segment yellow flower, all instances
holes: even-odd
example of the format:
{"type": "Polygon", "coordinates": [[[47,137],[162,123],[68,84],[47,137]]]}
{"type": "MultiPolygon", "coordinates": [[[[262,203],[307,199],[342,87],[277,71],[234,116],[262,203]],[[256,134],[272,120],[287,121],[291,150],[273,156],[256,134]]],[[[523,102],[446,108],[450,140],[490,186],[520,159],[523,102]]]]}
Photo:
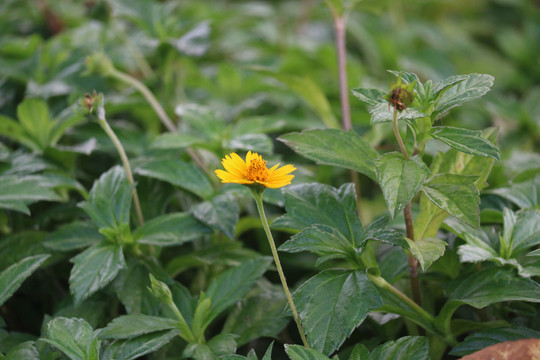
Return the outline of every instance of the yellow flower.
{"type": "Polygon", "coordinates": [[[289,184],[295,176],[289,174],[297,169],[292,165],[286,165],[278,169],[279,163],[268,170],[266,163],[259,154],[249,151],[246,156],[246,162],[240,156],[235,153],[226,156],[222,160],[222,164],[226,171],[220,170],[215,170],[216,175],[221,179],[223,183],[235,183],[247,185],[257,183],[269,188],[279,188],[289,184]]]}

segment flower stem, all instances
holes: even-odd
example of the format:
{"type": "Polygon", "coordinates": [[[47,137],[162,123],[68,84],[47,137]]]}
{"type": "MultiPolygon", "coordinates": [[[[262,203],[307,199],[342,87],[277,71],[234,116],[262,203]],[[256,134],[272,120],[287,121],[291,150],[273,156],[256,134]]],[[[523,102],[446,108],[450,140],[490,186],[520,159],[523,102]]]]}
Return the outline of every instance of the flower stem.
{"type": "Polygon", "coordinates": [[[399,131],[398,122],[398,111],[395,107],[394,109],[393,116],[393,127],[394,133],[399,145],[401,151],[405,159],[408,160],[409,158],[408,154],[399,131]]]}
{"type": "Polygon", "coordinates": [[[301,324],[300,319],[287,284],[286,280],[277,251],[273,237],[269,227],[269,225],[265,215],[262,197],[264,192],[250,187],[251,192],[255,200],[262,224],[268,239],[271,250],[274,260],[281,282],[295,321],[304,346],[309,349],[309,345],[304,333],[303,328],[301,324]]]}
{"type": "Polygon", "coordinates": [[[115,133],[106,120],[104,108],[101,104],[97,110],[98,118],[98,122],[113,143],[120,157],[126,172],[127,178],[130,183],[133,187],[133,200],[137,215],[140,225],[144,225],[144,220],[139,199],[131,169],[128,158],[122,145],[115,133]]]}
{"type": "Polygon", "coordinates": [[[343,129],[348,130],[352,127],[350,113],[350,109],[348,89],[347,79],[346,58],[346,15],[333,14],[334,23],[336,34],[336,42],[338,62],[339,78],[340,93],[343,129]]]}

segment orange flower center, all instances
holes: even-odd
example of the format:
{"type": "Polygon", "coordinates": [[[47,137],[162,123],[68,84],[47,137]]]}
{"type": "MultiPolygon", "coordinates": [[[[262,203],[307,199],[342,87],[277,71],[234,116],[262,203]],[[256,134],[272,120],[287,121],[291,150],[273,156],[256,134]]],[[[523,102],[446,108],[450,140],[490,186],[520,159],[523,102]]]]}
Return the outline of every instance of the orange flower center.
{"type": "Polygon", "coordinates": [[[269,174],[266,166],[266,162],[259,159],[252,159],[249,164],[247,168],[247,180],[254,181],[265,182],[267,179],[269,174]]]}

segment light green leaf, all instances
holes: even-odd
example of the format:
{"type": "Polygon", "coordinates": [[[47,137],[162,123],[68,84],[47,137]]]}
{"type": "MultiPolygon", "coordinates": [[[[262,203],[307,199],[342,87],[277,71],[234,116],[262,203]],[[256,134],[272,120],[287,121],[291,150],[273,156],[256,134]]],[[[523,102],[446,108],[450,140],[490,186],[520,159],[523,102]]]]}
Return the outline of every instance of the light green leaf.
{"type": "Polygon", "coordinates": [[[150,147],[160,149],[183,149],[206,142],[203,138],[198,138],[192,134],[182,133],[166,133],[159,135],[152,143],[150,147]]]}
{"type": "Polygon", "coordinates": [[[89,248],[70,260],[74,264],[69,279],[71,292],[74,296],[75,303],[80,303],[100,289],[104,287],[115,278],[119,271],[125,267],[125,261],[121,246],[109,244],[105,244],[89,248]]]}
{"type": "MultiPolygon", "coordinates": [[[[511,229],[508,229],[508,235],[503,234],[503,237],[511,239],[508,244],[510,257],[516,257],[530,248],[539,244],[540,244],[540,210],[528,210],[530,211],[521,212],[516,216],[515,223],[511,229]]],[[[505,233],[507,226],[505,222],[505,233]]],[[[506,211],[510,210],[505,209],[506,211]]]]}
{"type": "Polygon", "coordinates": [[[105,327],[100,334],[100,338],[107,339],[127,339],[155,332],[174,329],[179,326],[179,321],[161,317],[139,314],[131,314],[117,317],[105,327]]]}
{"type": "Polygon", "coordinates": [[[154,352],[171,341],[174,337],[178,335],[178,330],[165,330],[151,333],[124,340],[113,341],[111,344],[107,346],[102,355],[101,360],[131,360],[139,358],[146,354],[154,352]]]}
{"type": "Polygon", "coordinates": [[[346,168],[362,173],[375,180],[375,166],[374,161],[379,155],[374,149],[353,130],[346,131],[334,129],[317,129],[315,130],[305,130],[299,133],[295,132],[280,136],[278,140],[283,142],[295,151],[305,157],[319,164],[335,166],[346,168]]]}
{"type": "Polygon", "coordinates": [[[88,200],[79,204],[79,205],[92,219],[99,228],[108,228],[117,229],[123,224],[129,224],[129,219],[132,197],[132,187],[126,178],[124,169],[119,166],[115,166],[101,176],[94,184],[89,194],[88,200]]]}
{"type": "Polygon", "coordinates": [[[29,215],[30,213],[27,205],[41,200],[50,201],[60,201],[61,199],[50,187],[43,184],[44,180],[42,176],[21,176],[7,175],[5,176],[0,176],[0,182],[3,186],[0,186],[0,208],[18,211],[29,215]]]}
{"type": "Polygon", "coordinates": [[[209,201],[204,202],[197,205],[192,208],[192,214],[203,223],[214,229],[222,232],[230,238],[234,238],[234,231],[236,224],[238,221],[240,209],[237,200],[233,194],[229,193],[225,193],[214,197],[209,201]]]}
{"type": "Polygon", "coordinates": [[[7,137],[12,139],[22,144],[35,152],[40,150],[39,146],[35,143],[33,139],[28,136],[23,126],[17,121],[11,118],[1,115],[0,116],[0,134],[7,137]]]}
{"type": "Polygon", "coordinates": [[[209,198],[213,192],[212,186],[204,173],[194,165],[178,159],[152,159],[139,165],[133,171],[137,174],[158,179],[167,182],[198,195],[202,198],[209,198]]]}
{"type": "Polygon", "coordinates": [[[331,360],[322,353],[316,350],[299,345],[295,345],[285,344],[285,350],[290,359],[291,360],[331,360]]]}
{"type": "Polygon", "coordinates": [[[395,341],[390,341],[378,346],[370,353],[369,360],[408,360],[412,359],[419,360],[430,360],[429,349],[427,338],[422,336],[404,336],[395,341]]]}
{"type": "Polygon", "coordinates": [[[361,101],[366,103],[371,106],[374,106],[381,103],[388,105],[388,100],[384,98],[389,94],[389,91],[384,91],[380,89],[374,88],[359,88],[351,90],[354,95],[361,101]]]}
{"type": "Polygon", "coordinates": [[[496,160],[500,161],[500,156],[497,147],[487,139],[482,136],[482,132],[478,131],[444,126],[446,127],[432,127],[431,132],[431,136],[436,139],[459,151],[476,156],[490,157],[496,160]]]}
{"type": "MultiPolygon", "coordinates": [[[[374,107],[370,109],[371,118],[370,123],[372,126],[376,124],[393,121],[393,109],[388,107],[388,102],[384,103],[377,103],[374,107]]],[[[402,111],[398,116],[398,120],[412,120],[429,116],[413,107],[409,107],[406,111],[402,111]]]]}
{"type": "Polygon", "coordinates": [[[205,234],[211,233],[211,230],[199,221],[190,213],[170,213],[153,219],[146,222],[137,229],[133,234],[135,241],[141,243],[159,246],[168,246],[179,245],[192,240],[199,238],[205,234]]]}
{"type": "Polygon", "coordinates": [[[435,174],[423,184],[422,190],[427,197],[437,206],[460,220],[477,227],[479,226],[479,207],[480,201],[479,192],[475,184],[477,177],[451,174],[435,174]]]}
{"type": "Polygon", "coordinates": [[[44,245],[48,248],[58,251],[70,251],[90,246],[98,243],[103,240],[103,235],[101,235],[95,226],[89,222],[75,221],[75,222],[62,226],[60,229],[46,236],[44,240],[44,245]]]}
{"type": "Polygon", "coordinates": [[[234,150],[253,151],[259,153],[267,154],[271,154],[273,150],[273,142],[271,138],[267,135],[263,134],[242,134],[231,139],[227,147],[234,150]]]}
{"type": "Polygon", "coordinates": [[[410,250],[413,256],[418,259],[420,265],[423,271],[427,270],[431,265],[435,261],[443,255],[445,251],[446,242],[436,238],[424,238],[417,241],[406,239],[409,245],[410,250]]]}
{"type": "Polygon", "coordinates": [[[46,337],[42,340],[52,345],[60,350],[72,360],[98,360],[100,346],[100,342],[92,328],[84,319],[57,317],[47,323],[46,337]]]}
{"type": "Polygon", "coordinates": [[[461,76],[464,77],[463,81],[456,82],[454,86],[445,91],[436,103],[434,112],[439,118],[443,116],[451,109],[478,98],[486,94],[491,88],[494,81],[494,77],[486,74],[470,74],[461,76]]]}
{"type": "Polygon", "coordinates": [[[51,132],[56,122],[51,121],[49,115],[49,110],[46,103],[41,99],[25,99],[17,108],[17,113],[19,121],[24,128],[29,138],[38,146],[40,150],[44,150],[49,144],[51,136],[51,132]]]}
{"type": "Polygon", "coordinates": [[[8,300],[28,277],[51,255],[48,254],[42,254],[44,255],[39,255],[27,257],[12,265],[0,273],[0,306],[4,304],[6,300],[8,300]]]}
{"type": "Polygon", "coordinates": [[[36,348],[34,341],[26,341],[16,346],[9,351],[3,359],[8,360],[40,360],[39,353],[36,348]]]}
{"type": "Polygon", "coordinates": [[[400,211],[411,201],[429,175],[429,171],[426,165],[419,156],[414,156],[406,161],[401,154],[393,152],[385,154],[380,157],[376,160],[376,167],[377,181],[380,185],[390,213],[392,217],[397,216],[400,211]]]}
{"type": "Polygon", "coordinates": [[[270,257],[260,257],[260,258],[247,261],[236,267],[228,270],[213,280],[206,292],[206,296],[211,299],[212,304],[207,322],[210,322],[222,312],[230,306],[240,300],[252,287],[256,280],[260,278],[268,268],[272,260],[270,257]]]}
{"type": "Polygon", "coordinates": [[[380,307],[382,302],[377,290],[362,271],[325,270],[311,278],[299,287],[293,295],[294,301],[297,307],[309,343],[312,348],[325,354],[330,354],[337,350],[355,328],[363,322],[370,310],[380,307]]]}
{"type": "Polygon", "coordinates": [[[525,182],[512,184],[511,187],[495,189],[488,192],[490,193],[498,195],[512,202],[517,205],[522,209],[540,209],[540,174],[535,177],[535,178],[525,182]]]}

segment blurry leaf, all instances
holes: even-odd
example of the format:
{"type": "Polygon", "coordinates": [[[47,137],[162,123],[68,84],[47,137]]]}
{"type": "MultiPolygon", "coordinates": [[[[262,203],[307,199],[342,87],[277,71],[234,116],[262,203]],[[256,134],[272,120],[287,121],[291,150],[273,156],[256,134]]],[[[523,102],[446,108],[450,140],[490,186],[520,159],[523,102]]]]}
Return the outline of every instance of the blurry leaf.
{"type": "Polygon", "coordinates": [[[206,292],[206,296],[212,300],[208,323],[214,319],[222,312],[230,306],[240,300],[252,287],[255,281],[261,277],[268,268],[272,260],[270,257],[260,257],[260,258],[247,261],[236,267],[228,270],[213,280],[206,292]]]}
{"type": "Polygon", "coordinates": [[[51,255],[47,254],[44,254],[28,257],[27,257],[12,265],[0,273],[0,306],[4,304],[30,275],[51,255]]]}
{"type": "Polygon", "coordinates": [[[124,169],[119,166],[115,166],[101,175],[99,179],[95,181],[89,195],[88,200],[79,204],[79,205],[92,219],[99,228],[108,228],[117,229],[123,224],[129,224],[129,219],[132,197],[132,187],[126,178],[124,169]]]}
{"type": "Polygon", "coordinates": [[[137,174],[154,178],[167,182],[180,187],[206,199],[212,194],[213,190],[211,185],[205,174],[198,168],[194,165],[178,159],[152,159],[134,168],[134,172],[137,174]]]}
{"type": "Polygon", "coordinates": [[[207,201],[199,204],[192,208],[192,213],[198,220],[214,229],[222,232],[230,238],[234,238],[234,230],[239,217],[239,206],[235,196],[230,193],[225,193],[214,197],[211,201],[207,201]]]}
{"type": "Polygon", "coordinates": [[[272,228],[289,228],[301,230],[312,225],[325,225],[338,230],[352,243],[354,247],[360,246],[364,239],[362,226],[356,212],[356,197],[353,184],[344,184],[338,189],[334,188],[330,186],[317,183],[289,186],[283,190],[285,199],[287,213],[276,220],[272,224],[272,228]]]}
{"type": "Polygon", "coordinates": [[[353,348],[353,349],[349,357],[349,360],[369,360],[369,352],[368,348],[364,345],[360,343],[357,343],[353,348]]]}
{"type": "Polygon", "coordinates": [[[5,359],[8,360],[40,360],[39,354],[37,350],[33,341],[27,341],[13,348],[6,354],[5,359]]]}
{"type": "Polygon", "coordinates": [[[148,289],[150,285],[148,268],[143,264],[137,261],[131,260],[127,265],[126,269],[122,270],[115,279],[113,284],[118,298],[125,307],[128,314],[138,314],[143,313],[155,315],[160,307],[160,302],[155,296],[151,295],[148,289]]]}
{"type": "Polygon", "coordinates": [[[461,76],[465,78],[463,81],[458,82],[452,87],[445,91],[436,103],[434,114],[440,117],[444,116],[450,109],[483,96],[491,89],[494,81],[494,77],[486,74],[470,74],[461,76]]]}
{"type": "Polygon", "coordinates": [[[304,101],[317,113],[323,122],[328,128],[339,129],[340,127],[339,123],[332,111],[331,107],[325,94],[314,81],[310,78],[275,72],[261,67],[251,67],[251,69],[264,75],[272,77],[285,84],[296,93],[301,96],[304,101]]]}
{"type": "Polygon", "coordinates": [[[107,339],[127,339],[150,333],[173,329],[177,328],[179,322],[176,320],[154,316],[139,314],[131,314],[117,317],[104,328],[100,334],[100,338],[107,339]]]}
{"type": "Polygon", "coordinates": [[[517,205],[522,209],[540,209],[540,175],[538,175],[533,179],[520,183],[516,183],[506,188],[500,188],[489,191],[489,192],[500,196],[512,202],[517,205]]]}
{"type": "Polygon", "coordinates": [[[540,302],[540,285],[536,282],[530,279],[519,277],[514,269],[506,266],[486,269],[472,275],[462,280],[456,288],[452,292],[448,301],[458,304],[467,304],[479,309],[491,304],[506,301],[519,301],[540,302]]]}
{"type": "Polygon", "coordinates": [[[0,182],[2,185],[0,188],[0,208],[22,212],[28,215],[31,213],[26,205],[42,200],[49,201],[59,201],[60,197],[51,189],[47,186],[43,184],[43,178],[39,176],[26,176],[22,177],[6,175],[8,176],[0,176],[0,182]]]}
{"type": "Polygon", "coordinates": [[[204,139],[199,139],[191,134],[179,133],[165,133],[158,136],[153,142],[151,146],[152,148],[163,149],[183,149],[200,143],[204,143],[204,139]]]}
{"type": "Polygon", "coordinates": [[[412,200],[429,175],[429,171],[425,163],[418,156],[414,156],[406,161],[401,154],[393,152],[382,155],[376,161],[376,166],[377,180],[382,190],[390,213],[393,218],[412,200]]]}
{"type": "Polygon", "coordinates": [[[429,349],[427,338],[422,336],[406,336],[394,341],[390,341],[378,346],[370,353],[369,360],[407,360],[411,359],[420,360],[430,360],[429,349]]]}
{"type": "Polygon", "coordinates": [[[285,344],[285,350],[290,359],[291,360],[331,360],[322,353],[316,350],[299,345],[295,345],[285,344]]]}
{"type": "Polygon", "coordinates": [[[209,21],[202,21],[194,26],[194,28],[189,31],[177,40],[171,41],[173,46],[181,53],[190,56],[200,56],[204,55],[210,46],[209,42],[210,30],[210,25],[209,21]]]}
{"type": "Polygon", "coordinates": [[[431,136],[456,149],[459,151],[469,154],[479,156],[490,157],[496,160],[500,160],[500,156],[497,147],[488,140],[481,136],[482,132],[478,131],[464,129],[451,127],[432,127],[431,132],[431,136]]]}
{"type": "MultiPolygon", "coordinates": [[[[514,257],[524,252],[528,249],[539,244],[540,242],[540,210],[529,210],[518,214],[512,229],[508,229],[509,250],[510,250],[509,256],[514,257]]],[[[507,225],[505,222],[505,233],[507,225]]]]}
{"type": "Polygon", "coordinates": [[[451,350],[449,354],[456,356],[464,356],[485,348],[489,346],[507,341],[513,341],[528,338],[540,338],[540,332],[535,330],[523,327],[510,327],[502,328],[497,328],[475,332],[466,337],[465,340],[460,343],[451,350]]]}
{"type": "Polygon", "coordinates": [[[44,241],[44,245],[48,248],[58,251],[69,251],[87,247],[91,245],[96,244],[103,240],[103,235],[101,235],[95,226],[88,222],[76,221],[66,225],[64,225],[54,232],[48,234],[44,241]]]}
{"type": "Polygon", "coordinates": [[[353,130],[347,131],[332,129],[325,129],[323,130],[305,130],[299,133],[291,133],[283,135],[278,139],[298,153],[319,164],[343,167],[349,169],[360,172],[375,180],[375,166],[374,161],[379,155],[374,149],[353,130]]]}
{"type": "Polygon", "coordinates": [[[163,215],[148,221],[143,225],[139,226],[133,234],[135,241],[139,243],[161,246],[168,246],[179,245],[198,238],[205,234],[211,233],[211,230],[196,219],[189,213],[172,213],[163,215]]]}
{"type": "Polygon", "coordinates": [[[71,292],[74,296],[75,303],[79,303],[107,285],[113,280],[121,269],[125,267],[125,262],[121,245],[99,245],[88,249],[71,259],[71,261],[74,265],[69,278],[71,292]]]}
{"type": "Polygon", "coordinates": [[[296,290],[293,296],[296,305],[309,343],[312,348],[326,354],[330,354],[337,350],[355,328],[363,322],[370,310],[380,307],[382,302],[377,290],[362,271],[325,270],[309,279],[296,290]]]}
{"type": "Polygon", "coordinates": [[[436,238],[424,238],[416,241],[406,239],[409,245],[410,250],[413,256],[418,260],[421,267],[423,271],[426,271],[431,265],[434,262],[444,254],[446,245],[446,242],[436,238]]]}
{"type": "Polygon", "coordinates": [[[14,140],[34,151],[39,151],[39,147],[34,143],[33,139],[29,138],[23,126],[17,121],[6,116],[0,115],[0,135],[5,136],[14,140]]]}
{"type": "MultiPolygon", "coordinates": [[[[226,123],[218,113],[211,108],[202,106],[195,104],[180,104],[175,109],[175,114],[182,119],[183,123],[179,125],[185,125],[188,131],[197,139],[203,139],[203,143],[215,143],[220,145],[222,140],[223,135],[226,131],[226,123]]],[[[180,132],[184,132],[182,127],[180,132]]]]}
{"type": "Polygon", "coordinates": [[[427,197],[440,208],[459,219],[473,226],[479,226],[479,209],[480,199],[478,190],[475,184],[477,177],[451,174],[435,174],[423,184],[422,190],[427,197]]]}
{"type": "Polygon", "coordinates": [[[272,139],[268,136],[264,134],[244,134],[238,136],[231,139],[228,147],[234,150],[255,151],[253,152],[271,154],[273,150],[273,144],[272,139]]]}
{"type": "Polygon", "coordinates": [[[118,340],[113,342],[105,348],[101,357],[101,360],[131,360],[139,358],[144,355],[155,351],[171,341],[178,334],[178,330],[165,330],[131,338],[124,340],[118,340]]]}
{"type": "Polygon", "coordinates": [[[384,104],[388,105],[388,100],[384,98],[389,94],[389,91],[384,91],[380,89],[374,88],[359,88],[352,90],[353,94],[361,101],[366,103],[371,106],[374,106],[380,103],[384,103],[384,104]]]}
{"type": "Polygon", "coordinates": [[[60,350],[72,360],[99,360],[100,341],[90,325],[82,319],[72,319],[60,317],[52,320],[47,324],[46,337],[41,339],[60,350]]]}
{"type": "Polygon", "coordinates": [[[50,144],[52,130],[55,124],[49,117],[49,110],[47,105],[42,99],[25,99],[17,108],[17,112],[19,121],[25,130],[27,138],[31,139],[37,148],[42,151],[48,146],[53,144],[50,144]]]}

